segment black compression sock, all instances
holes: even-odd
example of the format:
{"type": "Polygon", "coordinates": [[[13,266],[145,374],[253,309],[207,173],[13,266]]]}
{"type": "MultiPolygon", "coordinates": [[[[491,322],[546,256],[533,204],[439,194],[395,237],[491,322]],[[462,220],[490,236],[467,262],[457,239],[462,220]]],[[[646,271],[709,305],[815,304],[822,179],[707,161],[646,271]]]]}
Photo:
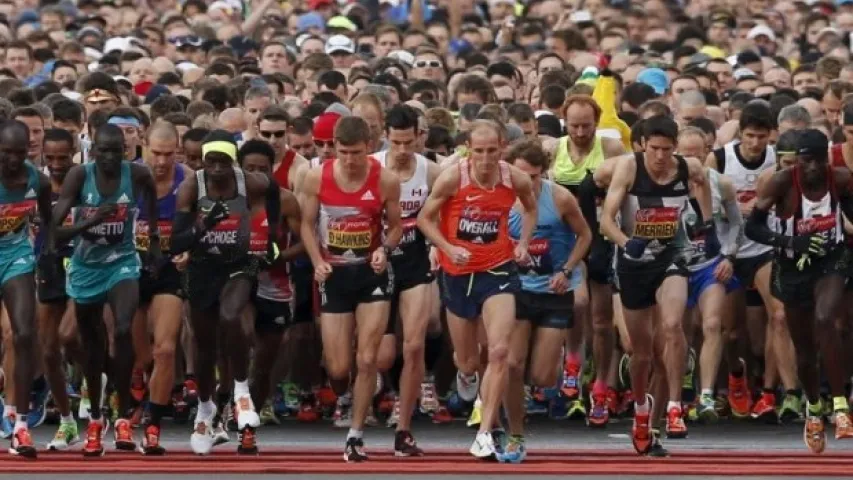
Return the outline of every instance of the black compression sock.
{"type": "Polygon", "coordinates": [[[161,422],[161,419],[169,413],[169,407],[166,405],[150,402],[149,405],[150,421],[149,423],[156,426],[160,426],[161,422]]]}
{"type": "Polygon", "coordinates": [[[433,370],[442,353],[443,341],[441,333],[437,334],[438,335],[428,334],[425,340],[425,363],[426,371],[429,372],[433,370]]]}

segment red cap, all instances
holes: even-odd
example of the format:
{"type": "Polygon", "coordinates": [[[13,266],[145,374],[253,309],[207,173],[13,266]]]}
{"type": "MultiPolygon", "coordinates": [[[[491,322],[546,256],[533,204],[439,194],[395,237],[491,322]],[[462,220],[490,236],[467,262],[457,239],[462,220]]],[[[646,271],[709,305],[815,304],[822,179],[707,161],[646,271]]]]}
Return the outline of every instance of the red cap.
{"type": "Polygon", "coordinates": [[[315,140],[328,141],[334,139],[334,129],[338,120],[342,117],[340,114],[332,112],[327,112],[318,116],[314,121],[313,136],[315,140]]]}
{"type": "Polygon", "coordinates": [[[134,91],[137,95],[144,96],[146,95],[153,85],[153,82],[147,81],[142,82],[138,83],[134,86],[134,91]]]}
{"type": "Polygon", "coordinates": [[[309,8],[312,10],[316,10],[323,6],[328,6],[333,4],[333,0],[309,0],[308,5],[309,3],[309,8]]]}

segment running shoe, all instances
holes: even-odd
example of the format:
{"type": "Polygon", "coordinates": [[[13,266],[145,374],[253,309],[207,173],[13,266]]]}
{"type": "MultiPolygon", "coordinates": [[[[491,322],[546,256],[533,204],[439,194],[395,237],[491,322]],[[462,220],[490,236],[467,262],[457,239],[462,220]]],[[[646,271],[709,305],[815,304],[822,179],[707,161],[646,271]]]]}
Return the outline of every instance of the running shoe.
{"type": "Polygon", "coordinates": [[[502,463],[508,463],[517,464],[522,463],[526,456],[526,449],[524,436],[517,435],[510,436],[506,447],[502,453],[498,455],[498,460],[502,463]]]}
{"type": "Polygon", "coordinates": [[[848,411],[835,411],[834,416],[835,436],[836,440],[851,438],[853,438],[853,422],[848,411]]]}
{"type": "Polygon", "coordinates": [[[652,443],[646,455],[650,457],[665,457],[669,456],[669,452],[662,446],[660,431],[657,429],[652,429],[652,443]]]}
{"type": "Polygon", "coordinates": [[[77,422],[73,421],[68,423],[60,423],[60,424],[53,439],[47,444],[47,449],[53,451],[64,450],[80,441],[77,422]]]}
{"type": "Polygon", "coordinates": [[[287,382],[282,384],[280,390],[283,401],[285,412],[288,415],[299,411],[300,405],[300,389],[295,383],[287,382]]]}
{"type": "Polygon", "coordinates": [[[352,422],[351,401],[349,393],[337,398],[337,405],[334,413],[333,422],[335,427],[340,428],[349,428],[352,422]]]}
{"type": "Polygon", "coordinates": [[[823,418],[819,416],[808,415],[805,422],[803,438],[806,445],[812,453],[819,454],[825,450],[826,444],[826,436],[823,418]]]}
{"type": "Polygon", "coordinates": [[[702,394],[699,399],[699,403],[697,407],[697,413],[700,420],[705,423],[714,423],[719,420],[719,416],[715,407],[716,407],[715,400],[712,395],[706,394],[702,394]]]}
{"type": "Polygon", "coordinates": [[[82,420],[89,419],[90,414],[91,404],[89,397],[89,393],[87,383],[84,378],[81,385],[79,401],[78,410],[78,419],[82,420]]]}
{"type": "Polygon", "coordinates": [[[397,431],[395,434],[394,448],[395,456],[402,457],[423,456],[424,453],[422,449],[418,447],[414,438],[410,431],[397,431]]]}
{"type": "Polygon", "coordinates": [[[430,415],[437,411],[439,407],[439,401],[432,375],[428,375],[421,385],[420,408],[421,413],[425,415],[430,415]]]}
{"type": "Polygon", "coordinates": [[[165,448],[160,443],[161,430],[159,426],[150,424],[145,427],[142,445],[142,454],[150,456],[160,456],[165,454],[165,448]]]}
{"type": "Polygon", "coordinates": [[[650,414],[654,409],[653,399],[650,394],[646,394],[646,401],[648,409],[648,413],[642,414],[637,413],[635,409],[632,431],[632,443],[636,451],[642,455],[647,454],[650,450],[654,442],[654,437],[652,433],[650,421],[650,414]]]}
{"type": "Polygon", "coordinates": [[[281,423],[276,414],[273,408],[272,401],[268,400],[269,401],[265,402],[259,414],[261,425],[278,425],[281,423]]]}
{"type": "Polygon", "coordinates": [[[475,372],[472,376],[466,376],[461,371],[457,371],[456,380],[456,391],[461,399],[466,402],[473,402],[476,398],[479,391],[480,381],[479,373],[475,372]]]}
{"type": "Polygon", "coordinates": [[[299,410],[297,414],[297,418],[300,422],[309,423],[316,422],[319,418],[319,412],[317,406],[317,401],[313,393],[302,393],[301,396],[299,410]]]}
{"type": "Polygon", "coordinates": [[[200,418],[196,418],[194,431],[191,436],[191,448],[193,452],[199,455],[205,455],[209,454],[215,443],[212,424],[213,417],[198,419],[200,418]]]}
{"type": "Polygon", "coordinates": [[[226,429],[224,423],[221,418],[220,418],[213,423],[213,446],[218,446],[225,443],[229,442],[230,438],[226,429]]]}
{"type": "Polygon", "coordinates": [[[565,360],[565,362],[561,390],[564,396],[568,399],[575,399],[579,397],[580,393],[580,382],[581,364],[569,360],[568,355],[565,360]]]}
{"type": "Polygon", "coordinates": [[[526,409],[525,411],[528,416],[543,415],[547,415],[549,403],[545,398],[544,392],[538,388],[532,388],[526,385],[525,386],[525,399],[526,409]]]}
{"type": "Polygon", "coordinates": [[[760,398],[753,406],[751,416],[754,419],[761,419],[771,423],[777,423],[778,419],[776,407],[776,398],[774,393],[770,392],[763,392],[760,398]]]}
{"type": "Polygon", "coordinates": [[[194,377],[190,377],[185,380],[183,386],[183,397],[187,404],[191,407],[197,405],[198,401],[198,386],[197,382],[194,377]]]}
{"type": "Polygon", "coordinates": [[[237,421],[237,425],[240,430],[247,426],[255,428],[260,427],[260,418],[249,394],[245,394],[236,399],[234,409],[234,416],[237,421]]]}
{"type": "Polygon", "coordinates": [[[104,420],[103,417],[101,421],[90,420],[87,427],[86,434],[86,442],[83,448],[83,455],[89,457],[104,455],[103,439],[104,429],[104,420]]]}
{"type": "Polygon", "coordinates": [[[144,370],[140,369],[134,369],[132,373],[131,380],[131,394],[133,399],[137,402],[142,402],[145,395],[146,389],[145,377],[144,370]]]}
{"type": "Polygon", "coordinates": [[[469,450],[470,453],[475,457],[479,459],[492,460],[496,459],[496,452],[494,440],[490,432],[478,432],[469,450]]]}
{"type": "Polygon", "coordinates": [[[378,399],[377,406],[378,404],[377,411],[382,415],[389,415],[393,412],[394,406],[398,399],[398,396],[393,392],[389,392],[382,394],[377,395],[378,399]]]}
{"type": "Polygon", "coordinates": [[[348,438],[345,445],[344,458],[345,462],[350,463],[355,463],[367,461],[368,457],[364,450],[364,446],[363,439],[359,438],[348,438]]]}
{"type": "Polygon", "coordinates": [[[397,397],[396,401],[395,401],[391,412],[387,419],[386,424],[387,428],[396,428],[399,422],[400,416],[400,404],[399,397],[397,397]]]}
{"type": "Polygon", "coordinates": [[[0,421],[0,438],[5,439],[9,439],[12,437],[14,426],[14,418],[11,416],[6,414],[5,408],[5,404],[1,397],[0,400],[0,421]]]}
{"type": "Polygon", "coordinates": [[[27,417],[27,425],[29,429],[33,429],[41,425],[45,421],[47,410],[47,406],[50,396],[50,391],[46,381],[43,381],[40,389],[35,389],[31,392],[30,403],[30,408],[27,417]]]}
{"type": "Polygon", "coordinates": [[[585,419],[587,415],[587,411],[586,406],[584,402],[581,398],[577,398],[568,400],[568,407],[564,418],[571,419],[585,419]]]}
{"type": "Polygon", "coordinates": [[[28,428],[24,427],[16,429],[12,437],[11,446],[9,453],[11,454],[33,459],[37,457],[37,452],[28,428]]]}
{"type": "Polygon", "coordinates": [[[136,443],[133,437],[133,428],[129,420],[123,418],[116,420],[114,428],[115,444],[115,448],[119,450],[130,451],[135,451],[137,447],[136,443]]]}
{"type": "Polygon", "coordinates": [[[746,364],[743,359],[739,359],[742,366],[742,373],[739,377],[729,374],[728,381],[728,402],[731,412],[734,417],[742,418],[750,415],[750,393],[746,381],[746,364]]]}
{"type": "Polygon", "coordinates": [[[783,422],[787,422],[802,418],[801,410],[802,412],[801,402],[797,395],[790,394],[786,394],[778,411],[778,418],[783,422]]]}
{"type": "Polygon", "coordinates": [[[687,427],[684,421],[682,408],[675,406],[668,408],[666,420],[666,430],[667,438],[676,439],[686,438],[688,433],[687,427]]]}
{"type": "Polygon", "coordinates": [[[445,424],[453,422],[453,417],[448,410],[444,405],[439,405],[439,408],[432,414],[431,419],[434,424],[445,424]]]}
{"type": "Polygon", "coordinates": [[[183,386],[178,386],[173,390],[172,397],[173,421],[178,424],[184,424],[189,421],[190,413],[190,407],[186,400],[185,390],[183,386]]]}
{"type": "Polygon", "coordinates": [[[695,391],[695,379],[696,357],[695,349],[691,348],[688,351],[687,365],[686,366],[685,373],[682,380],[682,390],[689,391],[695,391]]]}
{"type": "Polygon", "coordinates": [[[587,419],[587,425],[590,427],[602,428],[606,426],[609,420],[608,398],[606,393],[590,393],[590,403],[591,407],[587,419]]]}
{"type": "Polygon", "coordinates": [[[496,456],[502,454],[508,442],[508,437],[505,430],[501,427],[496,427],[491,430],[491,434],[495,448],[496,456]]]}
{"type": "Polygon", "coordinates": [[[237,453],[243,455],[254,455],[258,454],[258,450],[256,440],[256,431],[254,427],[248,426],[244,426],[241,430],[238,436],[238,442],[237,453]]]}

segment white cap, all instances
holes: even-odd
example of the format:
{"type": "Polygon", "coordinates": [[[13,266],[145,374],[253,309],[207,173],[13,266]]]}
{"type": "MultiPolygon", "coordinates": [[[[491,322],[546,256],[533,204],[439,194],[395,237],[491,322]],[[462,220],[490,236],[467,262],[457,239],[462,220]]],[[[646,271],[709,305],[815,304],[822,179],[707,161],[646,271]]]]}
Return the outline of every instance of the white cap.
{"type": "Polygon", "coordinates": [[[132,37],[114,37],[107,40],[103,49],[104,54],[114,50],[125,51],[136,51],[142,53],[145,51],[141,49],[141,42],[139,39],[132,37]]]}
{"type": "Polygon", "coordinates": [[[61,93],[67,98],[77,101],[82,101],[83,97],[81,93],[74,91],[65,91],[61,93]]]}
{"type": "Polygon", "coordinates": [[[775,33],[773,31],[769,26],[761,24],[762,25],[757,25],[750,30],[747,35],[747,38],[751,40],[763,35],[764,36],[768,37],[771,41],[775,41],[776,39],[775,33]]]}
{"type": "Polygon", "coordinates": [[[193,63],[188,61],[184,61],[176,65],[176,69],[181,73],[185,73],[187,71],[195,68],[199,68],[197,65],[193,63]]]}
{"type": "Polygon", "coordinates": [[[386,4],[392,7],[396,7],[400,5],[400,0],[379,0],[379,4],[380,6],[384,4],[386,4]]]}
{"type": "Polygon", "coordinates": [[[389,53],[387,57],[395,59],[401,62],[408,67],[412,67],[414,63],[415,59],[413,55],[409,52],[404,50],[396,50],[389,53]]]}
{"type": "Polygon", "coordinates": [[[570,19],[573,23],[588,22],[593,21],[593,17],[591,13],[587,10],[579,10],[571,14],[570,19]]]}
{"type": "Polygon", "coordinates": [[[841,36],[841,32],[837,29],[832,27],[825,27],[818,32],[817,38],[819,39],[825,35],[828,34],[832,34],[837,36],[841,36]]]}
{"type": "Polygon", "coordinates": [[[505,4],[510,6],[513,7],[517,4],[515,0],[489,0],[489,4],[493,6],[498,5],[505,4]]]}
{"type": "Polygon", "coordinates": [[[748,77],[757,77],[756,73],[750,69],[745,67],[736,69],[733,73],[734,78],[739,81],[740,79],[748,77]]]}
{"type": "Polygon", "coordinates": [[[352,54],[355,53],[355,43],[348,37],[344,35],[332,35],[327,41],[325,45],[325,52],[328,56],[335,52],[344,52],[352,54]]]}

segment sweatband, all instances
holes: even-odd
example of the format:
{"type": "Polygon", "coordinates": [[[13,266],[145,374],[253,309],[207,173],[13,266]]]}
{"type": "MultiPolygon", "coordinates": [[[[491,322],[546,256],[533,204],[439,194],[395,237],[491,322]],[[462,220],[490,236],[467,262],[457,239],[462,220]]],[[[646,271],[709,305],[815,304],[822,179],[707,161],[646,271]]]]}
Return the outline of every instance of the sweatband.
{"type": "Polygon", "coordinates": [[[128,117],[114,116],[109,119],[107,123],[111,125],[117,125],[115,126],[126,125],[130,125],[140,129],[141,125],[139,120],[134,117],[128,117]]]}
{"type": "Polygon", "coordinates": [[[235,144],[224,140],[212,141],[202,145],[202,157],[205,157],[209,153],[223,153],[233,160],[235,163],[237,159],[237,148],[235,144]]]}

